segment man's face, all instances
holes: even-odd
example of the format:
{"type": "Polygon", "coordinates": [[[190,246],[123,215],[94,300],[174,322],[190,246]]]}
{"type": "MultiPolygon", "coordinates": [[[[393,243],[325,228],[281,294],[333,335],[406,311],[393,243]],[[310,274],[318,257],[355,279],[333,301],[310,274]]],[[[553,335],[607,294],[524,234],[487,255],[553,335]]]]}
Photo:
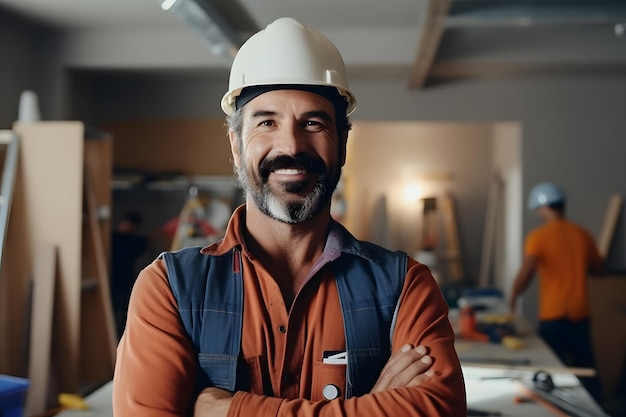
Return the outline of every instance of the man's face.
{"type": "Polygon", "coordinates": [[[551,218],[553,217],[553,213],[551,209],[547,206],[540,206],[535,209],[535,213],[543,222],[547,221],[551,218]]]}
{"type": "Polygon", "coordinates": [[[240,139],[230,132],[231,146],[239,178],[246,192],[261,212],[277,220],[287,223],[299,223],[311,218],[328,206],[333,192],[339,180],[344,161],[346,137],[338,137],[334,107],[330,101],[318,94],[295,90],[275,90],[260,95],[243,106],[243,127],[240,139]]]}

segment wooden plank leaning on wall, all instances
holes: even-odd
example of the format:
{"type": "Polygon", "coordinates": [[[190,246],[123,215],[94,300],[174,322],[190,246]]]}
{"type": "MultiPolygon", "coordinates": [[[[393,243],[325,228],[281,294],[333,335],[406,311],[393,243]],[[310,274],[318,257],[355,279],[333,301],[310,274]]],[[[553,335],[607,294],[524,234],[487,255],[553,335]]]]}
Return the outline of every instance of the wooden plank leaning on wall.
{"type": "MultiPolygon", "coordinates": [[[[601,278],[593,277],[588,280],[591,307],[593,347],[605,400],[610,400],[615,397],[620,381],[626,374],[626,332],[615,330],[626,328],[626,274],[617,275],[613,274],[601,278]]],[[[596,241],[600,253],[606,259],[609,255],[611,247],[616,231],[619,219],[623,211],[623,196],[615,192],[609,197],[602,225],[596,241]]]]}

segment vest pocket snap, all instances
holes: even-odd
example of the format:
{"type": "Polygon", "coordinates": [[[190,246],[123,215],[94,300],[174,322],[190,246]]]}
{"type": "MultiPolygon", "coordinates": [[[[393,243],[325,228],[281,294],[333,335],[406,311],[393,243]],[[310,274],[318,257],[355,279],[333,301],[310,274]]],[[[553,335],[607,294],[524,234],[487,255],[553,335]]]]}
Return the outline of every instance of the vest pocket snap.
{"type": "Polygon", "coordinates": [[[347,365],[343,364],[326,364],[321,361],[316,361],[314,366],[311,390],[311,401],[330,400],[340,398],[345,398],[346,374],[347,365]]]}
{"type": "Polygon", "coordinates": [[[341,395],[341,390],[336,386],[332,384],[328,384],[326,385],[325,385],[322,392],[324,399],[328,400],[332,400],[340,397],[341,395]]]}

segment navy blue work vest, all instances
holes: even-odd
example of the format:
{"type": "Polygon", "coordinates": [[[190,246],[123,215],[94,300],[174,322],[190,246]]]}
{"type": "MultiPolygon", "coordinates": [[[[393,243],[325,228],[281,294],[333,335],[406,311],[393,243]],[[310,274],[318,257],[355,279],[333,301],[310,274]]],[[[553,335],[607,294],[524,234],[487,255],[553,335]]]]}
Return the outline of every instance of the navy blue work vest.
{"type": "MultiPolygon", "coordinates": [[[[200,248],[194,247],[172,252],[164,252],[161,256],[166,261],[169,284],[177,301],[181,319],[197,353],[200,368],[196,383],[197,392],[210,385],[231,391],[237,391],[237,375],[241,349],[243,297],[243,287],[241,253],[239,247],[221,256],[204,255],[200,253],[200,248]]],[[[359,241],[360,248],[367,256],[344,252],[341,257],[332,262],[343,315],[347,356],[346,385],[345,398],[367,394],[374,385],[391,352],[391,341],[399,299],[407,271],[407,256],[403,251],[392,252],[372,244],[359,241]]]]}

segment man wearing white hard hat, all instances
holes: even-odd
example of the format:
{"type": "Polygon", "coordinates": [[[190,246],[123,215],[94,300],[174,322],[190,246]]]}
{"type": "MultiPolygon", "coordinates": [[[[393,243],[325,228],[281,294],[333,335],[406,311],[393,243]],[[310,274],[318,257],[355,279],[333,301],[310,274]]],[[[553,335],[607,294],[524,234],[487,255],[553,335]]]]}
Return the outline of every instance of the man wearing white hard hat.
{"type": "Polygon", "coordinates": [[[240,49],[232,64],[229,87],[221,102],[227,120],[234,167],[245,192],[245,204],[235,209],[222,240],[205,248],[190,248],[162,254],[140,273],[132,293],[125,332],[119,344],[113,387],[114,415],[120,417],[195,415],[199,417],[300,416],[466,416],[465,388],[445,301],[428,268],[400,252],[394,252],[356,239],[330,216],[330,202],[344,165],[350,121],[348,117],[357,104],[348,84],[344,62],[336,47],[324,35],[290,18],[280,18],[250,38],[240,49]]]}
{"type": "MultiPolygon", "coordinates": [[[[510,308],[512,313],[516,312],[517,300],[530,284],[536,272],[539,277],[539,321],[538,332],[565,365],[584,368],[594,368],[595,364],[591,344],[590,321],[590,308],[587,290],[587,277],[591,274],[601,274],[603,270],[603,262],[592,236],[583,228],[565,218],[566,196],[562,188],[553,182],[540,182],[531,189],[528,201],[528,208],[536,213],[542,221],[542,225],[529,233],[525,241],[523,263],[515,278],[510,299],[510,308]]],[[[597,378],[582,378],[581,381],[596,399],[600,400],[600,390],[597,378]]]]}

